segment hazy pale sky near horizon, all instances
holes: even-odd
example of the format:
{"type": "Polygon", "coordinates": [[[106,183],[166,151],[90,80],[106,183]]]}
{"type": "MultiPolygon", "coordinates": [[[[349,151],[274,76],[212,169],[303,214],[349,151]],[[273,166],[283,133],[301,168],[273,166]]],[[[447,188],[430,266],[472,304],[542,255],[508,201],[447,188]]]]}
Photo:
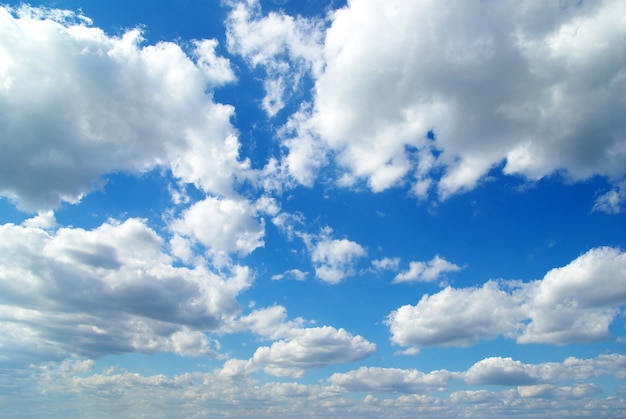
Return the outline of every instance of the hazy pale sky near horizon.
{"type": "Polygon", "coordinates": [[[608,418],[626,416],[626,3],[622,1],[338,0],[170,0],[148,1],[59,0],[0,4],[0,418],[135,417],[169,418],[250,417],[608,418]]]}

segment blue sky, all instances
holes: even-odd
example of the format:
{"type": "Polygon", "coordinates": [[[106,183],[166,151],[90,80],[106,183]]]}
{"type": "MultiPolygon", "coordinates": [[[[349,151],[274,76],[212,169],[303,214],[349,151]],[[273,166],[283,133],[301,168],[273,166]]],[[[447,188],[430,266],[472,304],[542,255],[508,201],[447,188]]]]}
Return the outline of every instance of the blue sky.
{"type": "Polygon", "coordinates": [[[0,8],[0,398],[0,418],[64,417],[436,417],[600,418],[625,416],[626,400],[626,240],[626,102],[626,5],[618,1],[413,1],[165,0],[157,2],[75,1],[4,3],[0,8]]]}

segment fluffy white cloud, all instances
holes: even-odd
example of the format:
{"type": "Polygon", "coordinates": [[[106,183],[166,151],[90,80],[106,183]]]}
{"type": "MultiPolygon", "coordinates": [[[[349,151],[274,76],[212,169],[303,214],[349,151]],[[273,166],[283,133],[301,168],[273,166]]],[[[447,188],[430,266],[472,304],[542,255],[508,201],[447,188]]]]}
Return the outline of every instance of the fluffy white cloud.
{"type": "Polygon", "coordinates": [[[478,362],[465,372],[464,377],[466,382],[476,385],[495,385],[518,386],[541,385],[572,381],[582,381],[606,375],[613,375],[618,370],[617,377],[625,376],[621,372],[626,364],[626,356],[619,354],[603,354],[596,358],[588,359],[580,359],[572,357],[566,359],[562,362],[551,362],[536,364],[526,364],[511,358],[494,357],[484,359],[478,362]]]}
{"type": "Polygon", "coordinates": [[[305,233],[297,233],[303,240],[311,253],[311,260],[315,268],[316,277],[331,284],[337,284],[347,277],[354,275],[355,273],[354,265],[359,258],[366,256],[367,252],[361,245],[353,241],[346,239],[335,239],[331,238],[332,229],[325,227],[319,235],[313,235],[305,233]]]}
{"type": "Polygon", "coordinates": [[[184,355],[202,355],[215,356],[219,346],[201,332],[218,330],[225,325],[225,321],[240,311],[236,296],[251,285],[253,278],[247,267],[232,266],[229,274],[217,275],[201,265],[192,269],[172,266],[172,257],[163,252],[164,241],[140,219],[130,219],[123,222],[110,221],[93,230],[70,228],[46,230],[26,225],[0,225],[0,327],[2,331],[0,342],[5,351],[17,359],[32,357],[53,358],[74,355],[93,357],[114,353],[171,351],[184,355]]]}
{"type": "Polygon", "coordinates": [[[203,200],[195,203],[189,208],[184,211],[181,217],[171,223],[171,229],[178,234],[191,238],[195,242],[200,243],[207,248],[210,255],[218,259],[225,259],[229,253],[236,253],[241,256],[246,256],[257,248],[264,245],[263,237],[265,232],[263,220],[257,221],[255,209],[246,201],[242,199],[219,198],[209,196],[203,200]]]}
{"type": "Polygon", "coordinates": [[[275,305],[270,307],[255,310],[249,314],[234,319],[229,327],[224,329],[231,332],[250,331],[268,339],[279,339],[288,337],[300,330],[305,321],[301,318],[297,318],[293,320],[287,320],[287,312],[284,306],[275,305]]]}
{"type": "Polygon", "coordinates": [[[322,327],[299,329],[292,331],[289,339],[277,341],[269,347],[259,347],[252,358],[255,363],[263,366],[266,372],[273,375],[297,377],[302,376],[307,369],[333,364],[353,362],[363,359],[376,350],[376,345],[359,336],[354,336],[343,329],[337,329],[327,326],[322,327]]]}
{"type": "Polygon", "coordinates": [[[405,305],[392,312],[387,319],[394,343],[408,347],[407,353],[417,353],[422,346],[464,346],[473,344],[480,339],[491,338],[501,335],[517,339],[517,343],[548,343],[561,345],[576,342],[590,342],[608,338],[609,326],[626,301],[626,253],[614,248],[601,247],[592,249],[563,267],[553,269],[547,273],[543,279],[518,285],[512,291],[501,288],[497,282],[490,281],[479,287],[459,289],[449,287],[431,296],[425,294],[416,305],[405,305]]]}
{"type": "Polygon", "coordinates": [[[450,380],[460,378],[461,374],[450,372],[445,370],[433,371],[427,374],[414,369],[406,370],[402,369],[390,368],[362,367],[356,370],[345,373],[335,373],[327,380],[332,384],[343,388],[347,391],[362,392],[391,392],[414,393],[421,393],[425,391],[436,389],[445,388],[450,380]]]}
{"type": "Polygon", "coordinates": [[[564,267],[554,269],[547,273],[543,279],[528,290],[530,300],[528,304],[530,323],[518,340],[520,343],[539,342],[562,344],[573,342],[586,342],[599,340],[609,337],[609,326],[618,311],[618,307],[626,304],[626,253],[614,248],[603,247],[593,249],[582,255],[564,267]]]}
{"type": "Polygon", "coordinates": [[[171,169],[174,175],[207,191],[230,194],[234,172],[247,168],[247,162],[238,161],[238,141],[230,120],[233,113],[232,107],[214,103],[208,89],[233,80],[234,76],[227,60],[215,55],[216,40],[202,40],[195,43],[190,57],[176,44],[166,42],[143,46],[140,30],[130,30],[119,37],[112,37],[70,12],[23,7],[16,11],[0,7],[0,148],[0,194],[14,200],[21,209],[42,210],[54,207],[64,200],[74,202],[102,183],[102,175],[116,171],[128,171],[139,174],[159,166],[171,169]]]}
{"type": "Polygon", "coordinates": [[[408,271],[400,272],[393,280],[394,283],[418,281],[429,282],[435,281],[440,278],[441,275],[447,272],[455,272],[462,268],[444,259],[437,255],[432,260],[425,262],[414,261],[410,262],[408,271]]]}
{"type": "MultiPolygon", "coordinates": [[[[317,21],[277,14],[261,17],[256,2],[240,3],[231,16],[231,44],[254,65],[262,64],[268,68],[268,56],[277,67],[292,68],[299,62],[315,63],[310,73],[315,78],[313,108],[296,118],[299,128],[287,146],[298,162],[312,161],[320,163],[320,145],[334,153],[343,170],[339,183],[347,186],[364,179],[375,192],[409,181],[414,194],[424,198],[434,186],[441,198],[475,186],[490,169],[504,162],[504,172],[536,179],[558,171],[578,180],[598,173],[617,180],[626,173],[625,130],[620,118],[625,112],[626,74],[620,45],[626,31],[621,18],[626,12],[623,2],[607,0],[590,3],[570,1],[546,4],[537,0],[486,5],[479,1],[445,3],[433,1],[367,0],[353,2],[331,14],[323,42],[322,65],[317,51],[320,38],[315,30],[317,21]],[[306,33],[314,33],[309,43],[301,41],[306,33]]],[[[278,104],[270,113],[281,107],[285,81],[279,68],[268,71],[266,86],[278,104]]],[[[294,178],[310,184],[314,169],[294,178]]]]}
{"type": "Polygon", "coordinates": [[[400,262],[400,258],[390,258],[386,257],[381,259],[372,261],[372,267],[376,270],[397,270],[400,262]]]}
{"type": "Polygon", "coordinates": [[[386,322],[390,328],[393,343],[409,347],[406,353],[417,353],[422,346],[470,346],[480,339],[496,337],[500,334],[514,334],[521,326],[521,321],[526,317],[518,299],[500,289],[497,283],[490,281],[481,287],[475,288],[456,289],[449,287],[431,296],[425,294],[416,305],[405,305],[394,311],[389,315],[386,322]]]}

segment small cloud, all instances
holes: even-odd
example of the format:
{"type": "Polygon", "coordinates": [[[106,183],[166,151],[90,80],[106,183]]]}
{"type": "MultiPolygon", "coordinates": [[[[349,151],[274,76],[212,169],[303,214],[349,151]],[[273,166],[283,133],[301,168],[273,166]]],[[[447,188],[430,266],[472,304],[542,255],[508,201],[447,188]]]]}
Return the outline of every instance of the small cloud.
{"type": "Polygon", "coordinates": [[[271,279],[275,281],[286,279],[294,279],[298,281],[304,281],[308,275],[308,272],[304,272],[298,269],[292,269],[287,271],[286,271],[282,274],[277,274],[272,276],[271,279]]]}
{"type": "Polygon", "coordinates": [[[446,260],[437,255],[431,260],[427,262],[412,261],[409,265],[409,270],[401,272],[394,278],[393,283],[408,282],[412,282],[416,281],[423,282],[432,282],[438,279],[443,274],[447,272],[456,272],[463,268],[446,260]]]}
{"type": "Polygon", "coordinates": [[[622,181],[615,186],[615,188],[599,196],[596,200],[592,209],[592,212],[603,212],[609,214],[617,214],[623,212],[623,205],[626,200],[626,181],[622,181]]]}
{"type": "Polygon", "coordinates": [[[377,271],[390,270],[397,270],[399,266],[400,261],[399,257],[391,258],[386,257],[381,259],[371,261],[373,269],[377,271]]]}

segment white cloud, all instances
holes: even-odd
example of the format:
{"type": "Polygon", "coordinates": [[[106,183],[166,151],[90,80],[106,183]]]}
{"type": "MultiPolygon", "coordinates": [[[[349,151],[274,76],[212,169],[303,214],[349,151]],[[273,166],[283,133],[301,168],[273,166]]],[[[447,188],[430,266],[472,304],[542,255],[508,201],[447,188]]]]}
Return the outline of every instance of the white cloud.
{"type": "Polygon", "coordinates": [[[393,368],[362,367],[356,370],[345,373],[335,373],[327,380],[332,384],[343,388],[347,391],[360,392],[390,392],[413,393],[421,393],[430,390],[434,390],[445,388],[451,379],[461,378],[461,374],[451,372],[444,370],[433,371],[427,374],[414,369],[409,370],[393,368]]]}
{"type": "Polygon", "coordinates": [[[248,1],[235,4],[227,19],[227,38],[229,51],[243,56],[252,67],[262,66],[266,74],[264,85],[266,95],[262,102],[262,107],[269,116],[275,116],[285,105],[285,101],[298,89],[301,78],[308,72],[319,73],[323,64],[321,43],[323,39],[323,22],[301,18],[294,18],[285,14],[274,12],[262,17],[259,1],[248,1]]]}
{"type": "Polygon", "coordinates": [[[287,320],[287,312],[284,306],[275,305],[270,307],[255,310],[249,314],[234,319],[228,327],[223,329],[230,332],[251,331],[265,338],[274,339],[279,339],[288,337],[300,330],[305,321],[301,318],[297,318],[293,320],[287,320]]]}
{"type": "MultiPolygon", "coordinates": [[[[339,184],[348,186],[364,179],[374,192],[409,182],[414,195],[424,199],[435,188],[440,198],[475,187],[490,170],[505,161],[503,173],[537,179],[558,171],[577,181],[598,174],[618,180],[626,173],[625,130],[620,118],[625,112],[623,99],[625,88],[624,56],[619,48],[626,31],[620,19],[626,11],[624,3],[608,0],[589,3],[553,3],[546,5],[537,1],[513,2],[487,6],[477,0],[450,4],[432,1],[372,0],[355,2],[333,12],[323,42],[322,65],[317,52],[319,35],[307,44],[300,41],[319,21],[274,14],[261,18],[257,3],[239,4],[231,17],[230,33],[237,51],[247,57],[253,65],[266,65],[272,56],[277,69],[268,71],[266,85],[276,98],[283,97],[281,67],[293,69],[300,60],[316,64],[309,73],[315,78],[313,109],[305,115],[300,114],[293,123],[302,127],[286,144],[293,155],[294,178],[310,186],[316,170],[298,173],[307,157],[319,165],[320,146],[332,153],[341,167],[339,184]]],[[[277,99],[276,109],[284,104],[277,99]]]]}
{"type": "MultiPolygon", "coordinates": [[[[84,411],[98,411],[106,405],[109,412],[119,406],[118,416],[148,414],[152,416],[249,416],[253,410],[255,417],[306,416],[413,417],[417,414],[435,418],[464,417],[485,417],[485,412],[500,417],[522,415],[526,417],[545,418],[545,412],[578,412],[585,417],[602,417],[608,412],[623,412],[623,398],[618,394],[598,394],[599,385],[581,380],[605,375],[618,380],[623,379],[624,355],[612,354],[589,359],[568,358],[562,362],[522,365],[538,373],[543,369],[562,372],[548,380],[525,386],[508,385],[501,391],[481,389],[460,389],[451,394],[438,392],[440,383],[444,388],[452,380],[461,380],[465,372],[432,371],[427,373],[412,370],[365,368],[332,375],[330,385],[289,382],[263,382],[249,375],[260,367],[249,361],[230,359],[220,368],[210,372],[191,372],[167,377],[163,375],[146,375],[117,368],[108,368],[101,372],[94,371],[94,361],[70,360],[27,368],[22,382],[11,382],[12,388],[21,390],[23,400],[33,401],[15,407],[30,415],[30,406],[46,406],[60,410],[75,408],[79,404],[84,411]],[[116,396],[115,406],[110,406],[110,395],[116,396]],[[394,394],[405,391],[411,393],[392,398],[394,394]],[[380,374],[380,384],[375,381],[375,373],[380,374]],[[364,395],[360,404],[356,392],[364,395]],[[154,403],[155,398],[163,402],[154,403]]],[[[14,406],[14,399],[6,399],[6,406],[14,406]]],[[[453,382],[454,387],[463,383],[453,382]]]]}
{"type": "Polygon", "coordinates": [[[321,239],[312,246],[311,259],[315,267],[316,276],[320,279],[331,284],[336,284],[340,282],[348,276],[354,275],[354,270],[353,265],[357,259],[366,255],[365,249],[357,243],[346,239],[332,239],[323,235],[321,239]]]}
{"type": "Polygon", "coordinates": [[[256,249],[264,245],[263,237],[265,232],[263,219],[259,221],[255,218],[256,212],[248,202],[242,199],[219,198],[208,196],[203,200],[195,203],[189,208],[185,210],[180,218],[171,222],[171,229],[178,234],[188,237],[206,247],[211,256],[218,259],[225,259],[229,253],[236,253],[241,256],[246,256],[256,249]]]}
{"type": "Polygon", "coordinates": [[[292,269],[287,271],[282,274],[273,275],[271,278],[272,280],[293,279],[294,279],[298,281],[304,281],[308,275],[308,272],[304,272],[298,269],[292,269]]]}
{"type": "Polygon", "coordinates": [[[176,44],[166,42],[144,46],[140,31],[133,28],[119,37],[111,37],[71,12],[23,7],[17,17],[5,6],[0,11],[0,50],[3,56],[0,72],[0,141],[3,152],[0,156],[0,194],[14,200],[21,209],[44,210],[55,207],[62,201],[76,202],[85,194],[102,184],[102,176],[119,170],[140,174],[159,166],[171,169],[174,175],[207,191],[231,194],[233,174],[248,167],[246,162],[238,161],[238,140],[230,122],[233,107],[214,103],[207,89],[234,80],[228,61],[215,55],[215,40],[196,41],[191,58],[176,44]]]}
{"type": "Polygon", "coordinates": [[[184,355],[216,356],[218,348],[215,342],[204,335],[201,331],[215,331],[226,325],[226,320],[237,315],[240,309],[236,296],[251,285],[253,277],[247,267],[233,266],[219,276],[201,265],[192,269],[172,266],[172,257],[163,252],[164,241],[140,219],[130,219],[123,222],[110,221],[93,230],[62,228],[51,231],[32,227],[7,224],[0,226],[0,327],[3,331],[0,338],[0,344],[15,360],[32,358],[51,359],[72,355],[94,357],[115,353],[171,351],[184,355]]]}
{"type": "Polygon", "coordinates": [[[593,211],[604,212],[610,214],[614,214],[621,213],[623,209],[623,204],[626,200],[626,180],[621,182],[617,183],[613,189],[599,196],[596,200],[592,209],[593,211]]]}
{"type": "Polygon", "coordinates": [[[397,270],[400,262],[400,258],[390,258],[386,257],[381,259],[372,261],[372,267],[376,270],[397,270]]]}
{"type": "Polygon", "coordinates": [[[354,336],[342,329],[337,329],[328,326],[313,328],[299,329],[292,331],[290,339],[277,341],[269,347],[259,347],[252,358],[255,363],[263,366],[265,372],[274,375],[288,377],[298,377],[303,375],[306,370],[327,365],[359,361],[376,351],[376,345],[359,336],[354,336]]]}
{"type": "Polygon", "coordinates": [[[563,267],[553,269],[547,273],[543,279],[526,283],[518,283],[512,291],[508,291],[492,280],[479,287],[457,289],[449,287],[431,296],[425,294],[416,305],[405,305],[390,313],[387,319],[394,343],[408,347],[406,353],[417,353],[423,346],[465,346],[473,344],[480,339],[494,338],[500,335],[517,339],[517,343],[547,343],[560,345],[576,342],[591,342],[608,338],[610,325],[626,301],[626,287],[623,280],[626,276],[626,253],[614,248],[602,247],[592,249],[563,267]]]}
{"type": "MultiPolygon", "coordinates": [[[[622,371],[626,362],[626,356],[619,354],[604,354],[592,359],[581,359],[570,357],[561,362],[550,362],[535,364],[526,364],[511,358],[493,357],[484,359],[476,363],[464,373],[464,378],[467,383],[475,385],[492,385],[523,386],[553,384],[572,381],[585,381],[605,375],[612,375],[617,371],[622,371]]],[[[625,375],[618,372],[617,377],[625,375]]]]}
{"type": "Polygon", "coordinates": [[[494,338],[501,334],[514,334],[521,326],[521,322],[526,316],[520,305],[519,299],[501,290],[495,282],[490,281],[478,288],[456,289],[449,287],[431,296],[425,294],[416,305],[405,305],[394,311],[387,317],[387,324],[390,328],[393,343],[409,347],[406,353],[417,353],[422,346],[468,346],[476,343],[479,339],[494,338]]]}
{"type": "Polygon", "coordinates": [[[531,321],[518,340],[521,343],[537,342],[563,344],[574,342],[589,342],[607,338],[609,334],[609,326],[618,312],[617,308],[626,304],[626,253],[614,248],[600,247],[589,251],[563,267],[553,269],[538,283],[528,290],[529,298],[528,308],[531,321]]]}
{"type": "Polygon", "coordinates": [[[447,272],[456,272],[462,268],[436,255],[433,259],[427,262],[412,261],[409,265],[410,266],[408,271],[400,272],[393,280],[394,283],[418,281],[427,282],[433,282],[440,278],[441,275],[447,272]]]}

